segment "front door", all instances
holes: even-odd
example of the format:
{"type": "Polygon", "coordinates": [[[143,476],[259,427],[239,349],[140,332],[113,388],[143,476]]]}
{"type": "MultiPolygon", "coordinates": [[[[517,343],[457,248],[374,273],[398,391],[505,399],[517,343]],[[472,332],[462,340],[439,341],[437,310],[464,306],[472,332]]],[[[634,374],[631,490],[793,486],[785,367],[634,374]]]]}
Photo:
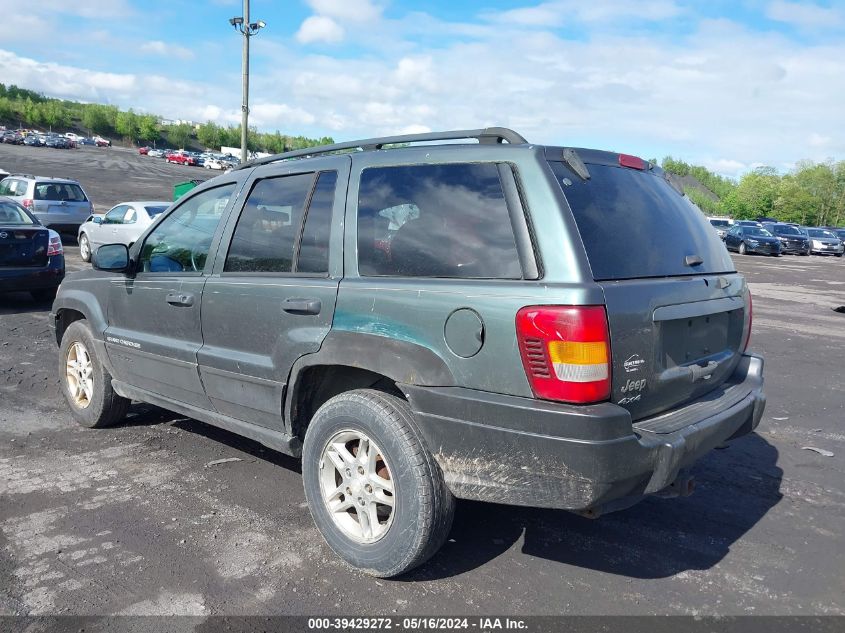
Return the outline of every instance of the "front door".
{"type": "Polygon", "coordinates": [[[232,213],[223,240],[224,247],[202,294],[203,346],[198,354],[200,373],[207,394],[218,412],[266,427],[282,429],[282,396],[291,367],[299,356],[317,351],[330,328],[342,269],[342,219],[350,159],[342,155],[311,162],[307,172],[284,163],[251,179],[244,188],[248,193],[239,213],[232,213]]]}
{"type": "Polygon", "coordinates": [[[138,258],[135,278],[121,277],[113,279],[110,289],[108,327],[105,333],[107,350],[117,378],[134,386],[179,402],[208,409],[212,408],[202,387],[197,366],[197,352],[202,344],[200,313],[202,293],[206,278],[206,268],[213,265],[213,255],[223,228],[221,219],[238,185],[234,181],[187,196],[146,238],[140,248],[132,251],[138,258]]]}

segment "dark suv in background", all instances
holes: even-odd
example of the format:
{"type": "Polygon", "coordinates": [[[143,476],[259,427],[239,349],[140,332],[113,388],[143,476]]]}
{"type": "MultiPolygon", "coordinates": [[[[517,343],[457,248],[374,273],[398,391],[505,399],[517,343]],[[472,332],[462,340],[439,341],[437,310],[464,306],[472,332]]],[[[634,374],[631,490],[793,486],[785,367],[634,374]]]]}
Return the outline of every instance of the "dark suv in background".
{"type": "Polygon", "coordinates": [[[258,159],[200,185],[163,214],[130,248],[118,244],[99,247],[92,270],[71,274],[58,293],[51,320],[60,347],[58,366],[68,406],[82,425],[101,428],[121,421],[131,400],[152,403],[247,436],[284,453],[301,456],[306,497],[316,524],[330,546],[347,562],[378,576],[398,575],[428,559],[448,537],[456,498],[572,510],[592,517],[629,506],[650,493],[689,494],[692,485],[687,469],[708,450],[753,431],[764,413],[763,360],[746,352],[752,324],[748,287],[706,219],[670,182],[659,167],[633,156],[602,151],[533,145],[511,130],[497,128],[356,141],[258,159]]]}

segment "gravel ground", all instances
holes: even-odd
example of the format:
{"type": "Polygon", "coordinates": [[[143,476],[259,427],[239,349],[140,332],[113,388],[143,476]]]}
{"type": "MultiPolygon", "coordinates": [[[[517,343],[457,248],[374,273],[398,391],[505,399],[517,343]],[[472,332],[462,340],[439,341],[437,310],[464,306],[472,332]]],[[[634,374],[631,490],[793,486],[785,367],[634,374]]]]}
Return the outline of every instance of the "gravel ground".
{"type": "MultiPolygon", "coordinates": [[[[630,509],[593,521],[563,512],[460,502],[449,542],[428,565],[399,580],[375,580],[342,565],[319,537],[306,508],[297,461],[223,431],[146,405],[135,405],[123,426],[95,432],[74,424],[58,391],[56,348],[47,329],[48,305],[35,304],[23,293],[0,299],[0,614],[519,614],[845,614],[845,490],[845,452],[843,359],[845,316],[831,309],[845,304],[845,259],[735,257],[739,269],[747,275],[754,297],[754,331],[751,348],[766,355],[768,407],[758,432],[708,456],[696,466],[697,493],[686,499],[649,499],[630,509]],[[834,452],[831,458],[801,448],[811,445],[834,452]],[[207,467],[208,462],[231,456],[241,460],[207,467]]],[[[0,146],[0,165],[8,170],[78,177],[100,211],[124,199],[169,197],[174,182],[208,175],[202,170],[169,165],[119,149],[50,150],[0,146]]],[[[69,271],[83,267],[76,247],[66,247],[69,271]]]]}

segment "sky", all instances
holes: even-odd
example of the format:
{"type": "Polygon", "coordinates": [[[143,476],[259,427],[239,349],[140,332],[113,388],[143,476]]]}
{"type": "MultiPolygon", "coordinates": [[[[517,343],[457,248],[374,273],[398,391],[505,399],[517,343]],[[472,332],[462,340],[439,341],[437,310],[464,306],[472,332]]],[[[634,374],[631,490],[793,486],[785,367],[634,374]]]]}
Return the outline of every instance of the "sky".
{"type": "MultiPolygon", "coordinates": [[[[251,17],[268,25],[251,39],[250,122],[262,131],[346,140],[391,134],[496,126],[512,127],[532,142],[613,150],[655,159],[671,155],[734,177],[764,163],[785,172],[800,160],[845,159],[845,0],[634,0],[550,0],[538,3],[515,0],[251,0],[251,17]]],[[[0,43],[0,81],[65,99],[109,103],[170,118],[233,124],[240,123],[242,39],[227,20],[243,14],[242,0],[39,0],[0,0],[5,25],[0,43]]]]}

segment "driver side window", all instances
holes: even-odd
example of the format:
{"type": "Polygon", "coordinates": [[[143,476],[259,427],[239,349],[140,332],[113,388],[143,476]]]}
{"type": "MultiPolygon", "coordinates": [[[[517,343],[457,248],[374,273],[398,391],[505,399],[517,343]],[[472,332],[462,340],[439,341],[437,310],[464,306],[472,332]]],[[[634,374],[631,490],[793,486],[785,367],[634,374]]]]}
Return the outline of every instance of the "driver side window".
{"type": "Polygon", "coordinates": [[[220,222],[223,213],[236,187],[235,182],[204,191],[187,199],[180,205],[149,234],[142,248],[140,258],[140,271],[154,273],[203,272],[213,236],[220,222]]]}
{"type": "Polygon", "coordinates": [[[111,210],[104,216],[102,224],[122,224],[123,220],[127,207],[126,205],[119,205],[111,210]]]}

